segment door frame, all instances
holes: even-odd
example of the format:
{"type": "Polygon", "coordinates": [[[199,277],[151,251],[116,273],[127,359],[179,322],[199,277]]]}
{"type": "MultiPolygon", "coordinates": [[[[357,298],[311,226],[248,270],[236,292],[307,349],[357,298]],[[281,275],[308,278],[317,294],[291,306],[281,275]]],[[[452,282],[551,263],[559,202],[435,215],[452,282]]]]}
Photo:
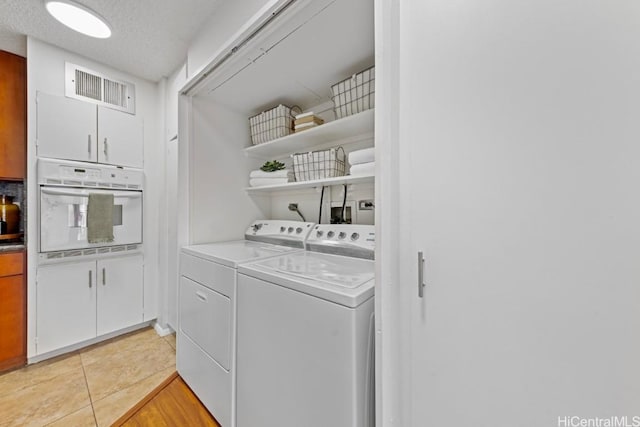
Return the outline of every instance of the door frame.
{"type": "Polygon", "coordinates": [[[376,426],[405,426],[410,422],[410,371],[410,310],[401,309],[410,307],[408,299],[409,291],[402,291],[403,281],[411,272],[402,273],[403,252],[409,252],[410,227],[399,220],[400,214],[409,212],[411,189],[405,186],[410,183],[408,171],[403,171],[399,164],[411,164],[405,160],[409,156],[408,149],[403,149],[400,128],[401,111],[400,74],[400,47],[401,43],[400,22],[400,0],[375,0],[375,52],[376,74],[375,149],[376,153],[375,190],[376,209],[375,218],[377,240],[376,249],[376,300],[375,307],[376,331],[376,426]]]}

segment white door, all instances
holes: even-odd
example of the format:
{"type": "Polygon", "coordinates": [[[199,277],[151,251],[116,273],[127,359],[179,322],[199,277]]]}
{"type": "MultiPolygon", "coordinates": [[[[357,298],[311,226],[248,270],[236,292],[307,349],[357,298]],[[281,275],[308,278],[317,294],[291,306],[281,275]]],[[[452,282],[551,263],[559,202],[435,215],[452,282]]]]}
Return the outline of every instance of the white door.
{"type": "Polygon", "coordinates": [[[96,282],[95,261],[79,262],[81,263],[48,265],[38,267],[37,274],[37,282],[36,315],[37,354],[43,354],[70,345],[96,337],[96,282]]]}
{"type": "Polygon", "coordinates": [[[108,108],[98,106],[98,161],[101,163],[141,168],[143,167],[143,126],[142,119],[138,116],[129,114],[108,108]]]}
{"type": "Polygon", "coordinates": [[[36,96],[37,112],[37,156],[44,157],[94,162],[98,160],[97,153],[96,105],[60,96],[50,95],[39,91],[36,96]]]}
{"type": "Polygon", "coordinates": [[[106,259],[97,261],[98,289],[97,302],[97,336],[102,335],[141,323],[143,319],[143,255],[136,255],[120,258],[106,259]]]}
{"type": "Polygon", "coordinates": [[[527,0],[518,2],[498,0],[477,3],[441,1],[406,1],[399,10],[400,58],[399,141],[394,141],[400,153],[401,216],[382,224],[397,228],[406,239],[400,242],[400,286],[402,295],[395,310],[411,329],[396,348],[385,347],[384,352],[405,352],[397,371],[402,378],[401,426],[517,426],[529,427],[569,425],[568,417],[637,416],[640,399],[640,343],[638,339],[640,304],[640,198],[636,197],[640,174],[639,79],[640,37],[637,2],[527,0]],[[417,251],[425,251],[425,297],[417,296],[417,251]]]}

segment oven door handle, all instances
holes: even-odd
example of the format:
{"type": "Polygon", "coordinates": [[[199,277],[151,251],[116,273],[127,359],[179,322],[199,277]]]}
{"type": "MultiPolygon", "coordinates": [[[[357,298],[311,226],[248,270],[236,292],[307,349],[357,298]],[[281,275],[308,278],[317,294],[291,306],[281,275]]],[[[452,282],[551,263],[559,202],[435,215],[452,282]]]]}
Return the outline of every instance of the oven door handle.
{"type": "MultiPolygon", "coordinates": [[[[42,187],[40,191],[46,194],[59,195],[64,195],[78,197],[89,197],[89,190],[81,190],[77,191],[65,190],[49,188],[42,187]]],[[[119,191],[109,192],[107,189],[107,193],[113,193],[114,197],[123,198],[140,198],[143,192],[134,190],[130,191],[119,191]]]]}

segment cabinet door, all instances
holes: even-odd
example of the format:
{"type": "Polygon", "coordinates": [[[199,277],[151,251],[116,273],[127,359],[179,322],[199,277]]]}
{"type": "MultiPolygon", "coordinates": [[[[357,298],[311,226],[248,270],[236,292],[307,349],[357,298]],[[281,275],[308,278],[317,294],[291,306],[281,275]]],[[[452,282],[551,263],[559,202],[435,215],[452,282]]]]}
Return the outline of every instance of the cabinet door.
{"type": "Polygon", "coordinates": [[[141,323],[143,319],[143,259],[142,255],[118,258],[97,261],[98,274],[97,331],[98,336],[141,323]]]}
{"type": "Polygon", "coordinates": [[[116,165],[143,168],[143,124],[141,119],[137,116],[98,106],[98,162],[103,163],[116,165]]]}
{"type": "Polygon", "coordinates": [[[81,263],[51,265],[39,267],[37,276],[37,353],[41,354],[96,337],[96,280],[95,261],[79,262],[81,263]]]}
{"type": "Polygon", "coordinates": [[[23,275],[0,277],[0,370],[14,366],[18,366],[24,363],[26,336],[25,307],[25,296],[23,279],[23,275]]]}
{"type": "Polygon", "coordinates": [[[94,104],[37,92],[37,155],[43,157],[96,162],[97,158],[96,140],[97,136],[96,121],[96,108],[94,104]]]}
{"type": "Polygon", "coordinates": [[[0,50],[0,178],[24,178],[26,162],[26,67],[25,58],[0,50]]]}

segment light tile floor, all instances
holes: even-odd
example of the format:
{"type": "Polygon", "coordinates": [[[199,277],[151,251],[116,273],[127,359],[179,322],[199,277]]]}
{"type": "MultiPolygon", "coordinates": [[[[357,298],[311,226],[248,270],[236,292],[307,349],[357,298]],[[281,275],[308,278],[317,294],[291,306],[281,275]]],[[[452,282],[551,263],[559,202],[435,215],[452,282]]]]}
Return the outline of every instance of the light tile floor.
{"type": "Polygon", "coordinates": [[[0,375],[0,426],[72,426],[76,427],[91,426],[109,426],[175,371],[175,334],[160,338],[152,328],[146,328],[71,353],[0,375]]]}

